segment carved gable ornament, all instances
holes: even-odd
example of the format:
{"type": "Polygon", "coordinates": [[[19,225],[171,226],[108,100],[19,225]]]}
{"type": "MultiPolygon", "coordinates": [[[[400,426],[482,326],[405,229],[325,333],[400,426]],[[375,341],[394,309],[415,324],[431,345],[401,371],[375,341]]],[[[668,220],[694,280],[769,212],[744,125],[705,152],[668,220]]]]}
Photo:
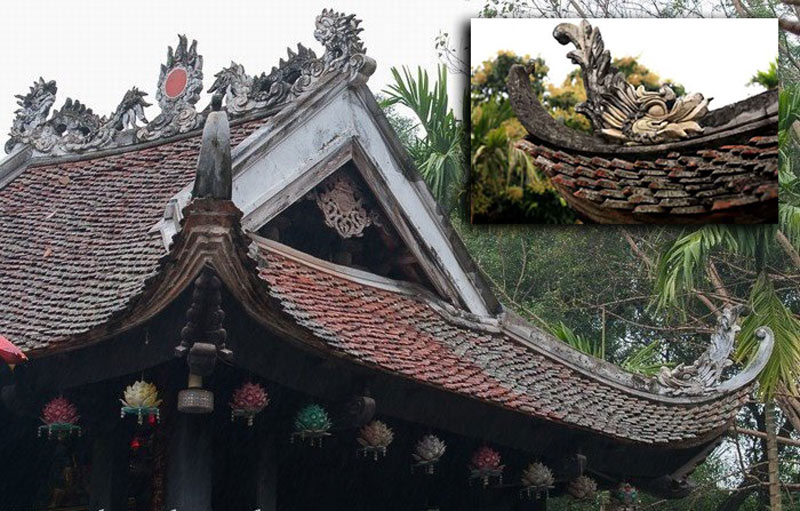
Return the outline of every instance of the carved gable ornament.
{"type": "Polygon", "coordinates": [[[367,208],[364,204],[366,199],[356,183],[345,176],[335,176],[328,179],[317,187],[311,196],[323,214],[325,224],[336,231],[344,239],[363,236],[364,230],[371,225],[381,225],[379,214],[375,211],[367,208]]]}
{"type": "MultiPolygon", "coordinates": [[[[22,145],[32,146],[39,154],[57,155],[120,147],[165,138],[199,129],[203,125],[210,109],[197,110],[203,87],[203,57],[197,53],[197,41],[188,42],[186,36],[179,35],[178,46],[168,48],[166,63],[161,65],[156,95],[160,112],[149,124],[143,110],[151,105],[144,100],[146,94],[134,87],[126,93],[116,110],[108,117],[97,115],[79,101],[70,99],[50,116],[57,90],[55,81],[37,80],[26,95],[17,96],[19,106],[5,148],[7,154],[22,145]],[[145,126],[137,126],[138,120],[145,126]]],[[[250,77],[242,65],[233,62],[215,75],[215,81],[208,91],[225,99],[225,108],[230,118],[268,113],[270,108],[286,104],[305,92],[318,87],[323,77],[336,73],[350,81],[365,81],[375,71],[375,61],[366,55],[366,49],[360,38],[360,21],[353,16],[326,9],[315,20],[314,38],[326,49],[321,58],[301,44],[269,72],[250,77]]]]}
{"type": "Polygon", "coordinates": [[[566,55],[574,63],[580,66],[588,100],[576,106],[576,111],[588,116],[597,134],[630,145],[663,143],[691,137],[703,133],[703,128],[698,121],[708,113],[709,100],[699,93],[678,97],[669,85],[663,83],[658,91],[648,91],[642,86],[635,87],[627,81],[623,73],[611,64],[610,52],[605,49],[600,31],[584,19],[579,25],[563,23],[556,26],[553,36],[563,45],[571,43],[576,47],[566,55]]]}

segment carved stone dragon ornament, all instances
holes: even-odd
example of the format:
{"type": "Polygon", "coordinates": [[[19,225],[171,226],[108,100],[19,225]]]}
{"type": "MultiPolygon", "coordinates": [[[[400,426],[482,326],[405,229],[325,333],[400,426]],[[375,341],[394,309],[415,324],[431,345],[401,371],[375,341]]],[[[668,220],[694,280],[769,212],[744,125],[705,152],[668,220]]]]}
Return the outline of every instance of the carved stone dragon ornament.
{"type": "Polygon", "coordinates": [[[40,78],[25,96],[17,95],[19,108],[10,131],[10,137],[5,146],[7,154],[19,145],[29,145],[42,154],[61,154],[100,149],[111,146],[116,135],[130,126],[136,126],[137,120],[147,123],[143,108],[150,105],[143,99],[146,94],[134,88],[128,91],[112,115],[108,118],[99,116],[80,101],[68,98],[60,109],[54,111],[52,117],[47,118],[54,103],[57,90],[56,81],[46,81],[40,78]]]}
{"type": "MultiPolygon", "coordinates": [[[[726,382],[722,382],[723,372],[733,364],[730,358],[735,342],[735,337],[740,329],[737,323],[742,307],[726,307],[718,319],[717,331],[711,335],[711,344],[696,361],[689,365],[681,364],[673,368],[662,367],[656,378],[660,394],[674,396],[694,396],[706,394],[728,387],[736,387],[736,378],[743,379],[747,370],[743,371],[739,376],[732,378],[726,382]]],[[[756,335],[765,345],[756,358],[763,358],[765,352],[767,359],[771,352],[773,340],[773,335],[770,329],[766,327],[762,327],[756,330],[756,335]]],[[[754,367],[767,360],[757,360],[750,363],[754,367]]]]}
{"type": "Polygon", "coordinates": [[[678,98],[670,86],[663,83],[658,91],[647,91],[643,86],[635,87],[627,81],[623,73],[611,64],[610,52],[606,50],[599,30],[584,20],[578,25],[563,23],[556,26],[553,36],[562,44],[572,43],[576,49],[569,52],[567,56],[574,63],[580,66],[588,100],[576,106],[576,110],[589,118],[596,132],[605,137],[630,145],[663,143],[702,134],[703,130],[698,121],[708,112],[708,99],[698,92],[678,98]]]}
{"type": "Polygon", "coordinates": [[[316,53],[299,43],[296,52],[289,48],[287,61],[281,58],[278,66],[273,68],[271,72],[252,77],[247,75],[243,66],[234,62],[215,75],[216,80],[207,92],[225,94],[226,108],[227,113],[232,117],[242,116],[248,113],[281,104],[292,98],[292,86],[301,74],[302,70],[317,60],[316,53]]]}
{"type": "MultiPolygon", "coordinates": [[[[186,36],[180,35],[177,48],[168,47],[166,62],[161,66],[156,97],[160,112],[149,124],[143,110],[150,105],[143,98],[147,95],[135,88],[128,91],[115,111],[108,117],[98,115],[79,101],[70,99],[49,118],[56,94],[56,82],[39,79],[25,96],[17,96],[19,106],[5,148],[7,153],[22,145],[29,145],[41,154],[56,155],[117,147],[169,137],[198,129],[204,123],[208,108],[202,111],[195,109],[203,87],[202,56],[198,54],[196,41],[188,42],[186,36]],[[140,120],[145,126],[136,126],[140,120]]],[[[285,104],[306,91],[315,88],[323,77],[334,73],[346,76],[348,80],[364,80],[375,71],[375,62],[365,54],[366,50],[360,38],[360,21],[353,16],[326,9],[316,18],[314,36],[323,46],[326,52],[320,57],[301,44],[268,73],[249,77],[242,65],[233,62],[217,74],[209,92],[225,97],[226,109],[230,117],[239,117],[285,104]]]]}
{"type": "Polygon", "coordinates": [[[359,35],[363,29],[359,28],[361,21],[353,16],[326,9],[316,19],[315,37],[325,48],[324,54],[319,59],[314,52],[301,44],[296,51],[288,48],[288,59],[280,62],[270,73],[252,77],[246,74],[243,66],[234,62],[215,75],[216,80],[208,92],[225,94],[227,112],[233,116],[239,116],[286,102],[314,87],[320,78],[330,73],[343,73],[350,79],[366,78],[375,71],[375,61],[366,55],[366,50],[359,35]]]}

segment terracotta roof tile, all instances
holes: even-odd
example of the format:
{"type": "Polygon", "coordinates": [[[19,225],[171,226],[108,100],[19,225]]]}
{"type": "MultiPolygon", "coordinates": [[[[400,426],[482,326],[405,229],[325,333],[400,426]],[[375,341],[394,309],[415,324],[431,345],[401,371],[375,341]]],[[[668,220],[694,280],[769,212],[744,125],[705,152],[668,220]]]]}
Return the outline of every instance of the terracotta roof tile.
{"type": "Polygon", "coordinates": [[[742,143],[725,145],[712,149],[697,149],[683,153],[674,151],[647,159],[637,159],[633,157],[619,157],[609,160],[598,156],[564,153],[528,139],[519,142],[519,146],[533,156],[537,165],[549,175],[563,196],[579,211],[581,201],[588,201],[586,215],[605,219],[603,210],[615,210],[607,216],[614,223],[620,223],[629,214],[651,215],[638,219],[669,223],[670,216],[695,217],[693,221],[700,221],[705,216],[721,221],[736,221],[740,213],[747,213],[748,208],[759,205],[763,221],[775,221],[762,211],[773,211],[776,218],[778,193],[777,170],[778,141],[776,136],[757,136],[744,139],[742,143]],[[622,197],[617,194],[598,194],[601,189],[623,190],[627,197],[622,197]],[[659,199],[688,199],[658,201],[658,207],[636,207],[656,203],[650,200],[651,195],[659,199]],[[656,194],[644,194],[630,191],[650,188],[656,194]]]}
{"type": "MultiPolygon", "coordinates": [[[[160,234],[148,230],[162,218],[167,201],[194,178],[200,136],[196,136],[151,147],[83,160],[30,167],[0,190],[0,287],[4,296],[0,303],[0,333],[26,350],[43,347],[66,337],[84,332],[104,322],[142,288],[145,279],[156,271],[158,260],[165,253],[160,234]]],[[[232,141],[237,144],[264,121],[252,121],[232,128],[232,141]]]]}
{"type": "Polygon", "coordinates": [[[259,244],[263,263],[259,274],[268,283],[271,295],[280,302],[286,313],[333,349],[357,362],[377,366],[387,371],[469,397],[491,402],[519,412],[620,438],[647,443],[702,441],[703,436],[724,426],[746,398],[746,391],[698,404],[672,403],[647,398],[572,369],[564,363],[521,343],[506,333],[482,331],[479,327],[471,328],[448,317],[418,295],[360,283],[349,277],[288,256],[259,244]],[[696,417],[709,417],[700,424],[696,417]]]}

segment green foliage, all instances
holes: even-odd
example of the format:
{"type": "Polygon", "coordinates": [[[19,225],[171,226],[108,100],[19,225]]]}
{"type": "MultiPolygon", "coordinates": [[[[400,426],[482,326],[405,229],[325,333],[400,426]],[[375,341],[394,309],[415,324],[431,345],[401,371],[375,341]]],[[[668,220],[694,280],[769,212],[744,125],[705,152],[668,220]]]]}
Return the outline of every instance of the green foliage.
{"type": "Polygon", "coordinates": [[[800,247],[800,177],[798,173],[800,166],[800,151],[798,151],[797,129],[800,125],[800,86],[795,84],[784,87],[781,91],[779,97],[779,184],[780,188],[779,221],[782,230],[794,247],[800,247]]]}
{"type": "Polygon", "coordinates": [[[748,83],[748,85],[759,85],[767,89],[773,89],[779,87],[778,65],[778,61],[777,59],[769,63],[768,70],[759,70],[751,79],[748,83]]]}
{"type": "Polygon", "coordinates": [[[539,173],[529,155],[515,146],[515,142],[524,136],[525,131],[514,116],[510,103],[506,99],[494,97],[473,107],[471,114],[471,129],[470,133],[472,182],[470,207],[472,220],[476,222],[493,221],[527,221],[539,223],[561,223],[573,221],[574,215],[563,200],[552,188],[546,178],[539,173]]]}
{"type": "Polygon", "coordinates": [[[603,341],[599,342],[592,341],[576,333],[562,322],[550,327],[550,331],[555,337],[568,344],[579,351],[601,359],[605,359],[605,344],[603,341]]]}
{"type": "Polygon", "coordinates": [[[667,313],[684,308],[691,292],[700,287],[709,258],[715,251],[726,250],[747,257],[763,257],[761,250],[769,247],[769,241],[775,234],[774,226],[746,226],[707,225],[679,236],[660,257],[656,273],[656,286],[657,292],[654,302],[657,311],[667,313]]]}
{"type": "Polygon", "coordinates": [[[512,66],[517,64],[525,66],[532,74],[531,87],[535,94],[541,96],[544,91],[543,82],[549,71],[545,61],[541,57],[531,58],[528,54],[521,57],[510,51],[500,50],[495,59],[485,61],[471,71],[470,92],[473,100],[483,101],[500,96],[507,98],[506,79],[512,66]]]}
{"type": "Polygon", "coordinates": [[[659,339],[633,352],[620,363],[620,367],[629,372],[642,374],[650,376],[656,375],[662,367],[672,365],[664,361],[661,353],[663,341],[659,339]]]}
{"type": "Polygon", "coordinates": [[[766,398],[771,398],[781,385],[786,385],[792,393],[797,391],[797,383],[800,378],[800,322],[786,307],[776,292],[773,283],[762,271],[752,288],[749,304],[751,312],[742,323],[742,329],[739,335],[736,357],[739,362],[749,360],[758,350],[759,340],[755,334],[757,329],[763,325],[770,326],[775,336],[775,343],[772,356],[759,378],[761,395],[766,398]]]}
{"type": "Polygon", "coordinates": [[[453,209],[463,185],[464,177],[463,128],[448,104],[447,81],[447,69],[439,65],[437,81],[431,84],[428,73],[419,67],[415,79],[410,70],[404,67],[401,72],[396,68],[391,69],[395,82],[384,91],[386,99],[382,104],[383,109],[398,104],[409,108],[414,114],[418,122],[418,127],[425,131],[422,138],[414,136],[407,148],[417,167],[437,201],[447,209],[453,209]]]}
{"type": "Polygon", "coordinates": [[[521,64],[532,70],[531,89],[539,96],[544,95],[544,82],[548,69],[542,58],[519,57],[512,52],[500,51],[495,59],[484,62],[473,70],[471,80],[471,106],[470,157],[471,177],[470,200],[470,217],[473,222],[500,222],[573,223],[576,217],[556,192],[546,177],[538,171],[529,155],[516,147],[516,142],[525,136],[526,132],[515,117],[507,96],[505,80],[512,65],[521,64]]]}

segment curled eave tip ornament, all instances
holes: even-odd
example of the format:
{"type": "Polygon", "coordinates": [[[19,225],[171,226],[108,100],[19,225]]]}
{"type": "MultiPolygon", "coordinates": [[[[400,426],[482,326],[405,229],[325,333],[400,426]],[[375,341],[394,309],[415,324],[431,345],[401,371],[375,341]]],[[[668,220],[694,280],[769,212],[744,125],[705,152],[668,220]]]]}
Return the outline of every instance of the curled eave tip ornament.
{"type": "Polygon", "coordinates": [[[730,356],[734,348],[736,334],[740,331],[737,321],[742,310],[742,307],[726,307],[719,318],[717,330],[711,337],[711,344],[696,361],[689,365],[681,364],[673,368],[662,367],[655,380],[659,393],[670,396],[699,396],[738,390],[753,382],[765,366],[772,352],[774,341],[774,335],[770,328],[763,326],[758,328],[755,333],[760,342],[757,352],[742,371],[726,381],[722,381],[724,371],[733,364],[730,356]]]}
{"type": "Polygon", "coordinates": [[[612,63],[610,52],[606,49],[599,29],[592,26],[584,19],[579,25],[564,23],[557,25],[553,34],[557,41],[563,45],[571,43],[576,47],[566,55],[572,62],[580,66],[588,100],[576,106],[576,111],[585,115],[589,118],[596,133],[611,140],[630,145],[656,144],[683,139],[702,134],[704,130],[698,121],[708,113],[708,105],[711,100],[698,93],[678,97],[668,84],[662,84],[658,91],[648,91],[642,86],[634,87],[612,63]]]}

